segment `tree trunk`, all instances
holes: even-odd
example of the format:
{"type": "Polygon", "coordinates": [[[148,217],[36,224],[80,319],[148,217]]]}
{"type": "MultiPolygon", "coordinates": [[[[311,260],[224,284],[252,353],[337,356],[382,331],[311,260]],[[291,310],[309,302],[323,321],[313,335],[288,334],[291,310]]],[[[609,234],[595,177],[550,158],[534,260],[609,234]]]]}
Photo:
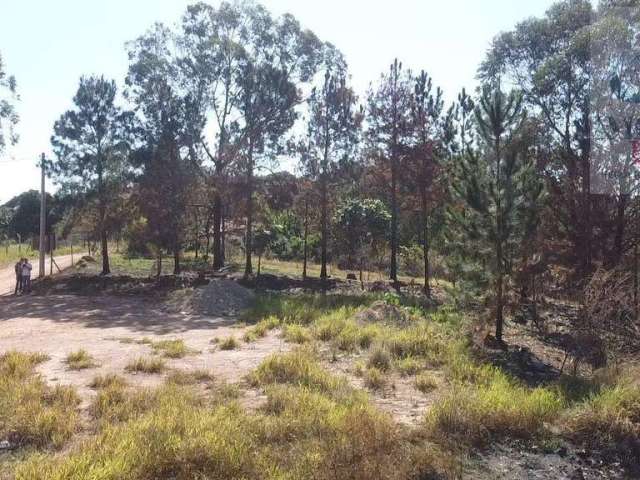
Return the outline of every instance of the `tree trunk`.
{"type": "Polygon", "coordinates": [[[261,259],[262,255],[259,255],[258,257],[258,261],[257,276],[260,276],[261,268],[261,259]]]}
{"type": "Polygon", "coordinates": [[[495,143],[496,163],[496,219],[496,288],[496,340],[502,343],[503,329],[503,261],[502,214],[500,193],[501,189],[501,157],[500,138],[497,138],[495,143]]]}
{"type": "Polygon", "coordinates": [[[173,270],[174,275],[178,275],[181,273],[180,258],[180,250],[176,248],[175,250],[174,248],[174,272],[173,270]]]}
{"type": "Polygon", "coordinates": [[[307,245],[308,237],[308,202],[305,198],[304,228],[303,245],[303,266],[302,277],[304,282],[307,278],[307,271],[308,249],[308,243],[307,245]]]}
{"type": "Polygon", "coordinates": [[[214,196],[213,215],[213,268],[217,270],[223,267],[224,263],[222,255],[221,240],[222,234],[221,230],[222,216],[222,200],[220,194],[216,193],[214,196]]]}
{"type": "Polygon", "coordinates": [[[195,210],[195,246],[194,244],[195,252],[195,258],[198,259],[199,255],[200,240],[199,231],[199,223],[198,208],[196,205],[195,210]]]}
{"type": "Polygon", "coordinates": [[[429,271],[430,267],[429,260],[429,241],[428,218],[428,213],[427,194],[424,185],[421,192],[423,227],[423,246],[424,268],[424,292],[427,297],[431,297],[430,284],[430,276],[429,271]]]}
{"type": "Polygon", "coordinates": [[[395,283],[397,283],[397,274],[398,226],[397,195],[397,161],[395,157],[395,153],[392,153],[391,168],[391,205],[392,209],[391,216],[391,248],[390,271],[390,279],[395,283]]]}
{"type": "Polygon", "coordinates": [[[253,273],[252,266],[252,232],[253,210],[253,143],[250,138],[249,143],[247,172],[246,199],[247,204],[246,219],[245,248],[246,260],[245,265],[244,278],[248,278],[253,273]]]}
{"type": "Polygon", "coordinates": [[[612,266],[618,265],[622,258],[624,249],[623,245],[625,232],[625,215],[627,203],[627,194],[621,193],[618,199],[617,205],[616,220],[614,243],[614,249],[612,257],[612,266]]]}
{"type": "Polygon", "coordinates": [[[324,280],[327,278],[327,247],[328,225],[328,204],[326,178],[323,173],[321,180],[321,267],[320,278],[324,280]]]}
{"type": "Polygon", "coordinates": [[[156,277],[158,278],[161,276],[162,272],[162,250],[160,249],[158,249],[157,262],[157,266],[156,277]]]}

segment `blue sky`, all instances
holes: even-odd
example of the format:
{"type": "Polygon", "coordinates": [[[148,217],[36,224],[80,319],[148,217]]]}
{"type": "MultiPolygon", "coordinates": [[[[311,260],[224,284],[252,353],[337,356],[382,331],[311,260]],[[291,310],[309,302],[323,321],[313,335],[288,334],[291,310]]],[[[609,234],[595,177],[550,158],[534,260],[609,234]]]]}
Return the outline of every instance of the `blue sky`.
{"type": "MultiPolygon", "coordinates": [[[[175,23],[191,0],[0,0],[0,50],[9,73],[16,76],[20,98],[17,107],[21,118],[18,130],[21,141],[0,157],[0,205],[19,192],[39,186],[39,173],[35,165],[40,152],[50,153],[49,139],[54,121],[69,107],[81,74],[104,74],[121,84],[127,69],[127,58],[123,44],[141,34],[155,21],[175,23]]],[[[330,41],[343,51],[350,65],[353,84],[361,95],[397,55],[406,66],[416,70],[425,69],[444,90],[449,100],[464,86],[471,90],[475,85],[476,68],[491,40],[498,32],[509,29],[519,21],[531,16],[541,16],[553,0],[351,0],[263,0],[263,4],[275,14],[290,12],[322,39],[330,41]]]]}

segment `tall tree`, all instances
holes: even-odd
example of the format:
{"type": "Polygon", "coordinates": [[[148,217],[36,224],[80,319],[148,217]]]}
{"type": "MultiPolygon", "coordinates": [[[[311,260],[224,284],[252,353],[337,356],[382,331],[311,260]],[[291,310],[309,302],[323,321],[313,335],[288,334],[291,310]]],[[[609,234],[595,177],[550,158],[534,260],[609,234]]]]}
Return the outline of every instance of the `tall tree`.
{"type": "Polygon", "coordinates": [[[2,154],[7,144],[12,144],[17,142],[17,135],[14,130],[18,120],[18,116],[14,105],[16,98],[16,82],[15,77],[7,75],[5,71],[3,60],[0,54],[0,154],[2,154]]]}
{"type": "Polygon", "coordinates": [[[412,132],[411,112],[413,83],[412,75],[410,71],[403,69],[402,64],[396,59],[391,65],[388,73],[383,74],[376,89],[371,89],[368,94],[367,111],[367,137],[372,156],[390,175],[388,198],[391,209],[391,226],[390,245],[391,249],[390,268],[390,279],[397,283],[398,228],[399,220],[398,191],[402,168],[410,143],[412,132]]]}
{"type": "Polygon", "coordinates": [[[442,129],[445,128],[443,114],[444,103],[442,99],[442,92],[440,88],[433,89],[432,80],[423,70],[415,79],[412,113],[413,129],[415,137],[408,160],[410,178],[408,182],[414,184],[418,192],[422,230],[422,241],[424,264],[424,291],[426,295],[430,296],[429,252],[430,248],[430,215],[433,208],[433,197],[437,195],[436,189],[440,171],[439,158],[444,156],[442,141],[444,137],[442,129]]]}
{"type": "Polygon", "coordinates": [[[324,80],[321,87],[313,89],[308,100],[308,119],[307,124],[308,142],[303,142],[302,168],[305,173],[316,181],[319,189],[320,211],[321,260],[320,278],[327,279],[329,227],[329,209],[331,180],[336,166],[349,160],[349,156],[353,154],[358,142],[362,114],[356,108],[357,99],[348,83],[344,65],[333,65],[334,72],[329,68],[325,71],[324,80]]]}
{"type": "Polygon", "coordinates": [[[108,250],[108,218],[111,200],[122,186],[122,178],[127,165],[127,156],[131,145],[132,137],[133,113],[122,109],[115,104],[117,90],[115,81],[95,76],[81,77],[78,90],[73,99],[74,108],[66,112],[55,122],[53,135],[51,140],[56,157],[50,165],[52,174],[57,180],[66,186],[95,200],[97,205],[96,225],[101,244],[102,268],[102,275],[110,274],[108,250]]]}
{"type": "Polygon", "coordinates": [[[590,88],[592,67],[591,58],[590,26],[594,17],[593,5],[589,0],[563,0],[553,4],[543,18],[532,18],[517,25],[513,31],[503,33],[496,37],[480,69],[480,77],[488,81],[500,77],[515,84],[523,92],[525,101],[534,114],[539,114],[543,118],[548,129],[548,139],[556,144],[558,155],[547,167],[551,184],[561,207],[554,211],[573,245],[572,251],[582,272],[586,273],[591,269],[593,244],[592,239],[591,188],[592,145],[591,140],[592,118],[590,88]]]}
{"type": "Polygon", "coordinates": [[[459,157],[459,176],[452,186],[467,209],[456,216],[460,226],[467,232],[468,239],[472,241],[476,250],[487,247],[478,253],[486,255],[492,267],[496,324],[495,337],[498,342],[502,342],[505,279],[510,265],[518,210],[524,194],[524,188],[520,181],[525,171],[531,167],[519,157],[518,153],[506,148],[520,127],[523,119],[521,97],[513,92],[507,95],[498,88],[493,89],[485,88],[475,111],[475,118],[482,151],[480,155],[470,152],[459,157]]]}
{"type": "Polygon", "coordinates": [[[131,62],[127,78],[127,95],[138,107],[141,118],[140,140],[144,143],[133,159],[139,173],[141,209],[149,221],[150,236],[158,248],[167,248],[174,256],[174,274],[180,273],[180,255],[185,238],[189,199],[197,172],[199,143],[204,121],[199,98],[195,98],[188,88],[174,48],[173,32],[158,23],[144,35],[129,45],[129,57],[131,62]]]}

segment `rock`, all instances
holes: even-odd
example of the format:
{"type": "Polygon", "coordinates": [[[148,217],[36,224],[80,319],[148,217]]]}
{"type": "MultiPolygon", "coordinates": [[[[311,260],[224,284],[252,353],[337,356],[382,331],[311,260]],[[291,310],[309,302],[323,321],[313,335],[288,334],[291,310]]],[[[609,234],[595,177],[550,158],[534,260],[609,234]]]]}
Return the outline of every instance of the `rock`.
{"type": "Polygon", "coordinates": [[[3,440],[1,441],[0,442],[0,451],[3,450],[9,450],[14,448],[12,444],[8,441],[7,440],[3,440]]]}
{"type": "Polygon", "coordinates": [[[570,477],[570,480],[585,480],[585,477],[583,472],[581,468],[576,468],[570,477]]]}
{"type": "Polygon", "coordinates": [[[347,273],[346,279],[349,280],[357,280],[357,277],[355,273],[347,273]]]}

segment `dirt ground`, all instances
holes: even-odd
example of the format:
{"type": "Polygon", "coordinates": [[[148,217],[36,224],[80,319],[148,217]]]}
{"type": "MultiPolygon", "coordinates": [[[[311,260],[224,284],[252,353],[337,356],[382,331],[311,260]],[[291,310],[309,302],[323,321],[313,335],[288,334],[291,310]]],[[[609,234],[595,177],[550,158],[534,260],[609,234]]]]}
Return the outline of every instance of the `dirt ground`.
{"type": "Polygon", "coordinates": [[[88,404],[95,392],[87,386],[96,374],[116,373],[125,377],[132,385],[151,386],[161,383],[165,375],[127,374],[124,369],[129,361],[138,357],[154,355],[151,347],[145,344],[127,343],[126,340],[139,340],[145,337],[152,340],[181,339],[195,352],[180,359],[165,359],[169,369],[193,370],[206,369],[213,373],[215,378],[232,383],[238,382],[270,354],[288,350],[289,346],[274,332],[248,345],[241,341],[237,350],[222,351],[210,342],[216,337],[223,339],[232,335],[240,339],[246,327],[235,328],[236,319],[227,317],[207,317],[177,313],[168,313],[152,300],[138,297],[129,298],[108,296],[87,297],[71,295],[49,295],[45,296],[0,297],[0,353],[14,349],[25,352],[44,352],[51,358],[39,366],[40,373],[50,382],[76,386],[84,402],[88,404]],[[66,354],[83,348],[97,360],[99,367],[76,371],[69,370],[64,361],[66,354]]]}

